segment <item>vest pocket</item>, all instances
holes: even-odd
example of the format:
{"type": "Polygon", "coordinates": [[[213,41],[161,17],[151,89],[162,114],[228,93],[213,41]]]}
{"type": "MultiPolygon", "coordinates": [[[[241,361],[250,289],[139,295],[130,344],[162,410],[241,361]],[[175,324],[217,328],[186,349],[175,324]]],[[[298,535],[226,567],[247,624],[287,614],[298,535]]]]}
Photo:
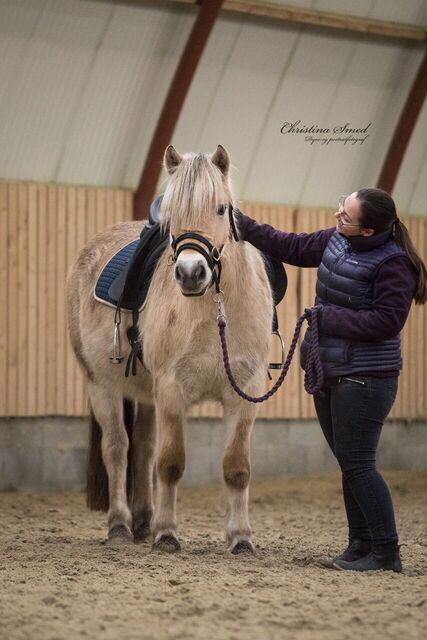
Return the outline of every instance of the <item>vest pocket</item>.
{"type": "MultiPolygon", "coordinates": [[[[351,342],[343,338],[326,335],[319,335],[319,347],[320,357],[322,364],[344,364],[350,361],[351,355],[351,342]]],[[[301,367],[305,370],[306,366],[310,337],[310,329],[307,327],[300,349],[301,367]]]]}

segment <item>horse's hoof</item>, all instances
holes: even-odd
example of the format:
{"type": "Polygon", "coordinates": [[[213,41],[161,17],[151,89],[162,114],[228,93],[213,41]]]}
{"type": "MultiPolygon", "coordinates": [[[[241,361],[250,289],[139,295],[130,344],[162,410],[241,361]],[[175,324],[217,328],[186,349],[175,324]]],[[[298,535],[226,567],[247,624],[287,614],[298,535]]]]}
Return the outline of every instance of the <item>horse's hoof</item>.
{"type": "Polygon", "coordinates": [[[133,536],[129,529],[125,525],[122,524],[114,526],[109,532],[108,537],[105,543],[109,546],[122,545],[126,545],[133,544],[134,540],[133,536]]]}
{"type": "Polygon", "coordinates": [[[232,555],[237,555],[246,553],[255,554],[255,548],[250,540],[238,540],[229,550],[232,555]]]}
{"type": "Polygon", "coordinates": [[[178,540],[172,535],[162,535],[159,539],[154,541],[152,548],[154,550],[164,551],[169,553],[173,553],[181,551],[181,546],[178,540]]]}
{"type": "Polygon", "coordinates": [[[150,523],[147,521],[141,521],[140,523],[133,527],[133,534],[135,543],[140,543],[146,541],[150,536],[151,531],[150,530],[150,523]]]}

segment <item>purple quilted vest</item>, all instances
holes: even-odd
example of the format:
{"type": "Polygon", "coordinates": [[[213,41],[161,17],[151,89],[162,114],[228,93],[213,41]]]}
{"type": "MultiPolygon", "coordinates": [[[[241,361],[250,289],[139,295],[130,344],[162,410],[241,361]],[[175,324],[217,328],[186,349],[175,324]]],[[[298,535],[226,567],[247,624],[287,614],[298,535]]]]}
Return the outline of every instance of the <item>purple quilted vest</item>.
{"type": "MultiPolygon", "coordinates": [[[[373,283],[376,270],[382,262],[396,256],[405,255],[404,251],[394,240],[390,230],[363,239],[354,237],[351,242],[337,231],[333,233],[323,254],[321,263],[318,269],[317,276],[315,304],[367,310],[373,308],[373,283]]],[[[320,356],[325,377],[346,375],[351,373],[402,369],[400,335],[380,341],[357,341],[340,337],[319,334],[320,356]]],[[[305,369],[310,331],[308,328],[301,344],[301,367],[305,369]]]]}

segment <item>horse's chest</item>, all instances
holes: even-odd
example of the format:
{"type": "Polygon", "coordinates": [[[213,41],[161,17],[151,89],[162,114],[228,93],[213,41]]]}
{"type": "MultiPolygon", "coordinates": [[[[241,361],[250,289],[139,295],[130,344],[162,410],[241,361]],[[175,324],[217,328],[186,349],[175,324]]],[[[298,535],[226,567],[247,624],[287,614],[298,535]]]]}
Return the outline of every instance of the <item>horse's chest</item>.
{"type": "MultiPolygon", "coordinates": [[[[229,385],[222,357],[222,351],[219,349],[202,355],[187,354],[178,360],[173,366],[173,375],[188,399],[195,403],[205,400],[212,400],[221,401],[225,390],[229,385]]],[[[243,355],[239,356],[235,355],[229,359],[234,376],[240,385],[245,385],[261,365],[259,361],[243,355]]]]}

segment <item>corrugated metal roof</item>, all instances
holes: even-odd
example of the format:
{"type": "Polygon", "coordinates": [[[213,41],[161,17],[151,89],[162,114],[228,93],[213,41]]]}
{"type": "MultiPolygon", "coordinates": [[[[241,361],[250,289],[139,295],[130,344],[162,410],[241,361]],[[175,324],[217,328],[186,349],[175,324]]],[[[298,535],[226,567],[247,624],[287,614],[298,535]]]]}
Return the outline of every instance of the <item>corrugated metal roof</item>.
{"type": "MultiPolygon", "coordinates": [[[[219,142],[228,148],[232,158],[236,196],[249,200],[333,206],[337,195],[375,184],[397,120],[423,54],[419,46],[322,31],[224,12],[215,26],[189,92],[172,141],[180,151],[213,151],[219,142]],[[363,127],[372,122],[364,144],[332,143],[328,146],[306,142],[304,134],[280,134],[281,124],[300,120],[303,125],[363,127]]],[[[159,112],[195,16],[194,7],[168,4],[142,6],[74,0],[0,0],[0,178],[136,187],[159,112]]],[[[398,179],[395,196],[401,210],[427,214],[427,110],[424,106],[398,179]]],[[[337,2],[300,0],[292,5],[412,24],[427,24],[427,4],[422,0],[395,1],[371,0],[337,2]]]]}

